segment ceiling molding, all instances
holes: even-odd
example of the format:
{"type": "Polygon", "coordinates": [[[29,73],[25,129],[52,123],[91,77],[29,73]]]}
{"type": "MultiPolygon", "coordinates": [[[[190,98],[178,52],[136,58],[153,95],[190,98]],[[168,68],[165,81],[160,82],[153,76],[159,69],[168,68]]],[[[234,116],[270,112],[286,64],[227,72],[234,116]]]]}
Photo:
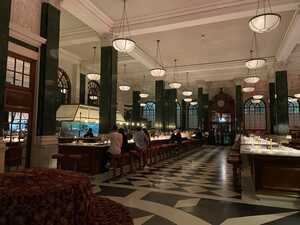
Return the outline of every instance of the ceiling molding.
{"type": "Polygon", "coordinates": [[[110,32],[113,25],[113,21],[94,4],[89,0],[65,0],[61,2],[61,7],[70,13],[78,19],[94,30],[99,34],[110,32]]]}
{"type": "Polygon", "coordinates": [[[140,62],[141,63],[147,68],[150,69],[154,68],[157,64],[155,60],[143,50],[137,46],[134,50],[127,54],[129,55],[133,58],[140,62]]]}
{"type": "MultiPolygon", "coordinates": [[[[236,4],[236,7],[230,8],[211,9],[201,8],[197,10],[200,10],[196,13],[194,12],[189,14],[187,13],[181,16],[176,14],[176,13],[172,16],[168,16],[164,15],[153,17],[156,19],[151,21],[145,20],[141,18],[135,23],[131,21],[131,35],[134,36],[152,33],[161,32],[191,27],[209,24],[250,17],[255,15],[256,9],[255,5],[252,3],[253,6],[249,9],[249,5],[243,6],[242,8],[241,4],[236,4]]],[[[294,10],[298,8],[299,4],[292,1],[291,3],[287,3],[275,5],[272,8],[273,12],[281,12],[294,10]]]]}
{"type": "Polygon", "coordinates": [[[276,56],[277,61],[287,61],[289,57],[293,51],[295,49],[296,45],[300,43],[300,35],[299,37],[300,31],[300,10],[298,9],[295,13],[292,20],[291,20],[290,24],[282,41],[281,42],[278,50],[276,56]]]}
{"type": "Polygon", "coordinates": [[[75,64],[80,64],[82,60],[83,59],[74,54],[68,51],[61,48],[59,50],[59,59],[63,61],[67,61],[72,63],[75,64]]]}

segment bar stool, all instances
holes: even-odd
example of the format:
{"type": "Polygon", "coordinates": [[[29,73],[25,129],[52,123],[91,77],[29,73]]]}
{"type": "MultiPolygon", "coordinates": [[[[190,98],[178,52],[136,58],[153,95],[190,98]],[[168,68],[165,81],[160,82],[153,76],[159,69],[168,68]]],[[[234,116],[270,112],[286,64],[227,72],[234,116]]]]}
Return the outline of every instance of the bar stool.
{"type": "Polygon", "coordinates": [[[79,167],[79,163],[82,158],[82,156],[78,154],[71,154],[68,156],[73,162],[73,169],[74,171],[78,171],[79,167]]]}
{"type": "Polygon", "coordinates": [[[65,156],[63,155],[65,154],[57,153],[52,155],[52,159],[56,159],[57,161],[57,169],[61,169],[62,161],[65,156]]]}

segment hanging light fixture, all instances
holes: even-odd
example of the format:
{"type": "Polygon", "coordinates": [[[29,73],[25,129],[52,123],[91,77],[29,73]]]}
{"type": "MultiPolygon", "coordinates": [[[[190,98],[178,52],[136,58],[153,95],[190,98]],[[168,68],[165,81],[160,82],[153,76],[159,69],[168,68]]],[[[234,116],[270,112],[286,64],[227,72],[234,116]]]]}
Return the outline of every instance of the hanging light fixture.
{"type": "Polygon", "coordinates": [[[185,100],[184,101],[188,103],[193,101],[193,99],[188,97],[183,99],[185,100]]]}
{"type": "MultiPolygon", "coordinates": [[[[143,90],[142,88],[142,92],[139,94],[140,98],[145,98],[149,97],[149,94],[143,91],[143,90]]],[[[146,76],[144,74],[143,84],[145,84],[146,80],[146,76]]]]}
{"type": "MultiPolygon", "coordinates": [[[[120,85],[119,88],[121,91],[128,91],[132,88],[130,86],[126,85],[120,85]]],[[[123,76],[126,77],[126,64],[124,64],[123,71],[123,76]]]]}
{"type": "MultiPolygon", "coordinates": [[[[89,80],[99,81],[100,79],[100,74],[98,73],[87,73],[87,76],[89,80]]],[[[93,60],[95,66],[96,63],[96,47],[93,47],[93,52],[94,50],[93,56],[93,60]]]]}
{"type": "Polygon", "coordinates": [[[281,21],[281,16],[278,14],[272,12],[270,0],[258,0],[258,6],[256,12],[256,16],[252,17],[249,21],[249,23],[250,29],[257,33],[262,33],[269,32],[277,28],[279,25],[281,21]]]}
{"type": "MultiPolygon", "coordinates": [[[[191,90],[187,89],[182,92],[183,95],[188,97],[191,96],[192,96],[193,92],[191,90]]],[[[187,88],[189,88],[189,74],[187,71],[186,76],[187,84],[187,88]]]]}
{"type": "Polygon", "coordinates": [[[255,100],[259,100],[263,99],[264,96],[262,95],[257,94],[259,95],[254,95],[251,97],[255,100]]]}
{"type": "Polygon", "coordinates": [[[259,99],[251,99],[251,102],[254,104],[258,104],[262,101],[259,99]]]}
{"type": "Polygon", "coordinates": [[[248,69],[258,69],[264,67],[266,63],[266,59],[258,57],[258,49],[256,33],[254,32],[253,31],[252,46],[250,52],[250,60],[247,61],[246,64],[245,64],[248,69]]]}
{"type": "Polygon", "coordinates": [[[147,105],[144,103],[140,103],[140,107],[145,107],[147,105]]]}
{"type": "Polygon", "coordinates": [[[300,98],[300,93],[298,93],[294,95],[294,97],[299,98],[300,98]]]}
{"type": "Polygon", "coordinates": [[[142,98],[145,98],[149,97],[149,94],[147,93],[141,93],[138,95],[142,98]]]}
{"type": "Polygon", "coordinates": [[[298,102],[298,99],[296,98],[288,97],[288,101],[293,102],[298,102]]]}
{"type": "Polygon", "coordinates": [[[245,79],[244,77],[244,82],[248,84],[255,84],[260,81],[260,77],[256,75],[256,71],[255,69],[255,73],[254,75],[250,75],[250,71],[248,68],[248,75],[245,79]]]}
{"type": "Polygon", "coordinates": [[[122,14],[121,21],[119,29],[119,32],[115,39],[114,39],[112,43],[114,48],[118,51],[120,52],[127,53],[131,52],[135,48],[136,44],[131,38],[130,40],[130,34],[129,23],[127,15],[126,6],[126,0],[122,0],[124,1],[123,7],[123,11],[122,14]]]}
{"type": "Polygon", "coordinates": [[[160,40],[157,40],[156,56],[157,62],[157,67],[150,70],[150,74],[154,77],[161,77],[165,75],[166,71],[163,66],[162,57],[161,58],[160,44],[160,40]]]}
{"type": "Polygon", "coordinates": [[[98,98],[99,97],[95,95],[91,95],[89,96],[90,100],[97,100],[98,98]]]}
{"type": "Polygon", "coordinates": [[[177,82],[175,77],[177,65],[177,59],[175,59],[174,62],[173,78],[173,81],[169,83],[169,87],[173,89],[178,89],[183,85],[179,82],[177,82]]]}
{"type": "Polygon", "coordinates": [[[198,102],[196,101],[192,101],[190,104],[193,106],[198,104],[198,102]]]}
{"type": "Polygon", "coordinates": [[[245,93],[250,93],[254,91],[256,89],[253,87],[245,87],[241,89],[243,90],[242,91],[245,93]]]}

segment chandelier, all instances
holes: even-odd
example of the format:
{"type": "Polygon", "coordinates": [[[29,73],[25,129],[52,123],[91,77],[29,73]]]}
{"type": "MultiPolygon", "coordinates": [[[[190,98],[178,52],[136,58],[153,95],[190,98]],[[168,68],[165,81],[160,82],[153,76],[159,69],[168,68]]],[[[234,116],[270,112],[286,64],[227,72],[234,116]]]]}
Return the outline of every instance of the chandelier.
{"type": "Polygon", "coordinates": [[[145,107],[147,105],[144,103],[140,103],[140,107],[145,107]]]}
{"type": "Polygon", "coordinates": [[[188,103],[193,101],[192,98],[187,98],[189,97],[185,98],[184,97],[184,101],[188,103]]]}
{"type": "MultiPolygon", "coordinates": [[[[100,74],[98,73],[91,72],[93,73],[87,73],[87,77],[89,80],[98,81],[100,80],[100,74]]],[[[93,56],[93,60],[95,66],[96,63],[96,47],[93,47],[93,52],[94,50],[93,56]]]]}
{"type": "MultiPolygon", "coordinates": [[[[248,68],[248,75],[245,79],[244,77],[244,82],[248,84],[255,84],[260,81],[260,77],[254,74],[255,75],[249,75],[250,71],[248,68]]],[[[256,70],[255,71],[256,73],[256,70]]]]}
{"type": "Polygon", "coordinates": [[[156,56],[157,62],[157,67],[150,70],[150,74],[154,77],[161,77],[165,75],[166,71],[163,66],[162,57],[161,58],[160,44],[160,40],[157,40],[156,56]]]}
{"type": "MultiPolygon", "coordinates": [[[[132,88],[130,86],[126,85],[120,85],[119,88],[121,91],[128,91],[132,88]]],[[[126,76],[126,64],[124,64],[123,75],[125,78],[126,76]]]]}
{"type": "Polygon", "coordinates": [[[294,95],[294,97],[299,98],[300,98],[300,93],[298,93],[294,95]]]}
{"type": "Polygon", "coordinates": [[[253,95],[252,99],[253,98],[255,100],[259,100],[263,99],[264,96],[262,95],[253,95]]]}
{"type": "Polygon", "coordinates": [[[251,30],[257,33],[262,33],[269,32],[277,28],[279,25],[281,21],[281,16],[278,14],[272,12],[270,0],[258,0],[258,6],[256,12],[256,16],[252,17],[249,21],[249,25],[251,30]]]}
{"type": "Polygon", "coordinates": [[[120,85],[119,88],[121,91],[128,91],[132,88],[130,86],[124,85],[120,85]]]}
{"type": "Polygon", "coordinates": [[[149,97],[149,94],[147,93],[141,93],[138,95],[142,98],[145,98],[149,97]]]}
{"type": "Polygon", "coordinates": [[[241,89],[243,90],[242,91],[245,93],[250,93],[254,91],[256,89],[253,87],[245,87],[241,89]]]}
{"type": "MultiPolygon", "coordinates": [[[[188,97],[191,96],[192,96],[193,92],[191,90],[187,89],[182,92],[183,95],[188,97]]],[[[189,89],[189,73],[187,72],[186,74],[187,86],[189,89]]]]}
{"type": "Polygon", "coordinates": [[[262,101],[259,99],[253,99],[250,101],[254,104],[258,104],[262,101]]]}
{"type": "Polygon", "coordinates": [[[192,101],[190,104],[193,106],[198,104],[198,102],[196,101],[192,101]]]}
{"type": "Polygon", "coordinates": [[[90,100],[97,100],[98,98],[99,97],[95,95],[91,95],[89,96],[90,100]]]}
{"type": "Polygon", "coordinates": [[[177,59],[175,59],[174,62],[173,78],[173,80],[170,84],[169,82],[169,87],[173,89],[178,89],[183,85],[179,82],[177,82],[175,76],[177,64],[177,59]]]}
{"type": "Polygon", "coordinates": [[[250,52],[250,61],[249,59],[246,63],[246,67],[249,69],[258,69],[264,67],[266,63],[266,59],[258,57],[258,51],[257,40],[256,33],[253,33],[252,46],[250,52]]]}
{"type": "Polygon", "coordinates": [[[130,32],[129,25],[126,8],[126,0],[124,0],[123,9],[120,25],[119,30],[119,32],[116,38],[112,41],[113,46],[117,51],[125,53],[130,53],[135,48],[136,44],[131,38],[130,40],[130,32]]]}

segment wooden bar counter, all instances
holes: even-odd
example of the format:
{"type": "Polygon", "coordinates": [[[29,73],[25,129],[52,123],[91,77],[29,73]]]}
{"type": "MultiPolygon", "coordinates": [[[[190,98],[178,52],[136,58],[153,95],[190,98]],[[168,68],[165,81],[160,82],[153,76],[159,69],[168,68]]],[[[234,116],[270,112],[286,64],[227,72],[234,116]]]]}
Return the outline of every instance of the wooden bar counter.
{"type": "Polygon", "coordinates": [[[242,185],[243,195],[249,197],[256,197],[256,194],[266,194],[292,196],[300,196],[300,151],[292,148],[276,145],[278,146],[273,147],[266,145],[241,144],[242,173],[242,185]]]}

